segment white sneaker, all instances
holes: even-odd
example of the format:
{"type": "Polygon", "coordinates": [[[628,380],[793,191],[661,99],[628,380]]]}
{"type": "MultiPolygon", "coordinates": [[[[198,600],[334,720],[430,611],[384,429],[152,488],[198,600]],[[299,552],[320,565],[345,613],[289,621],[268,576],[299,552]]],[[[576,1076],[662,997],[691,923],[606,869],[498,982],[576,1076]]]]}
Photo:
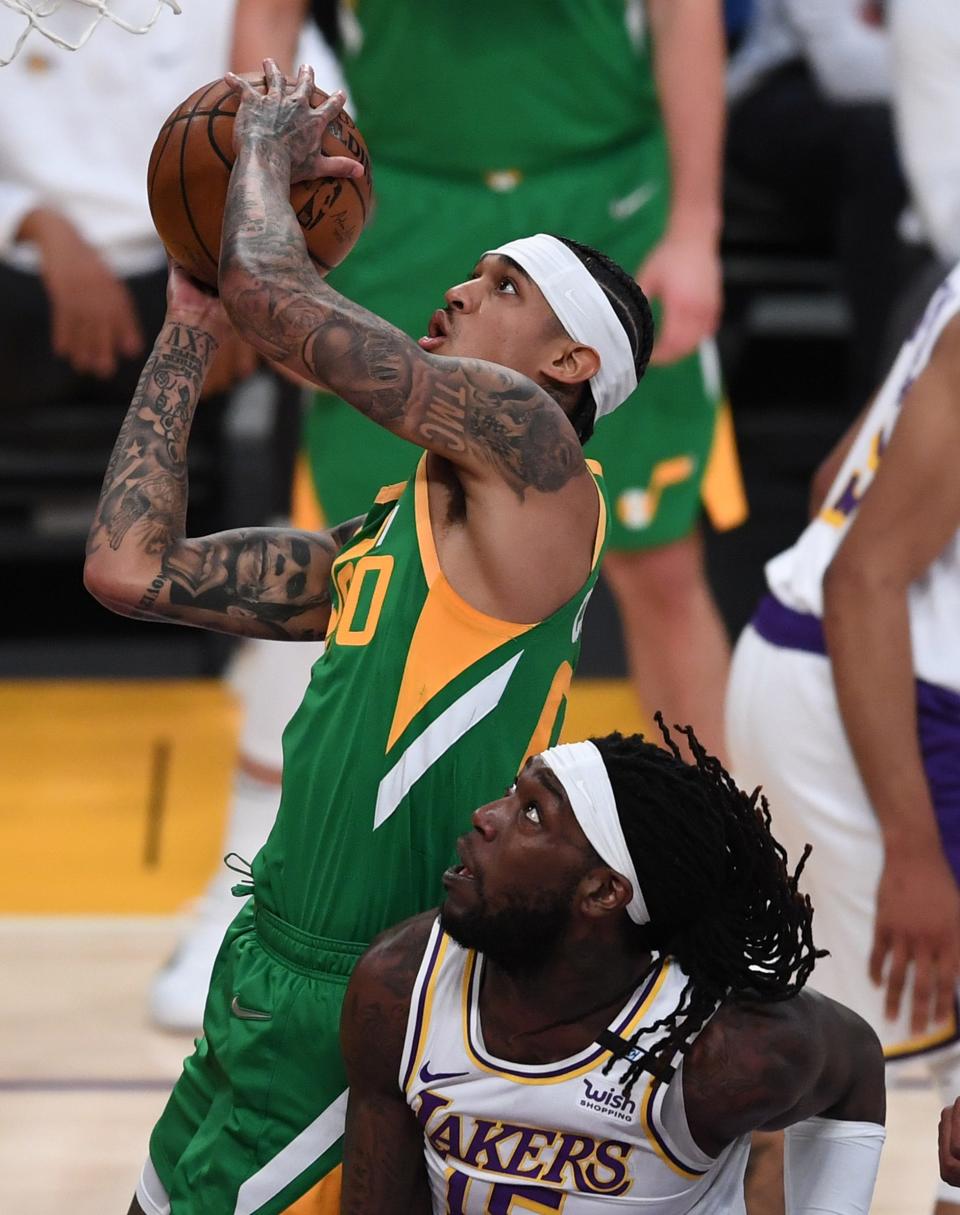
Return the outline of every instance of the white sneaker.
{"type": "Polygon", "coordinates": [[[234,858],[230,865],[221,862],[203,894],[191,925],[172,956],[153,980],[148,999],[149,1016],[157,1027],[169,1031],[199,1033],[202,1027],[203,1014],[213,966],[226,930],[243,905],[243,899],[232,895],[233,884],[250,882],[249,863],[267,838],[275,818],[280,796],[279,785],[256,780],[238,770],[235,775],[226,837],[222,843],[223,853],[234,858]]]}
{"type": "Polygon", "coordinates": [[[221,889],[208,889],[192,924],[168,961],[155,977],[151,985],[148,1001],[149,1016],[157,1027],[167,1031],[199,1034],[202,1028],[203,1014],[213,966],[226,930],[243,904],[242,900],[233,896],[228,885],[224,883],[221,889]]]}

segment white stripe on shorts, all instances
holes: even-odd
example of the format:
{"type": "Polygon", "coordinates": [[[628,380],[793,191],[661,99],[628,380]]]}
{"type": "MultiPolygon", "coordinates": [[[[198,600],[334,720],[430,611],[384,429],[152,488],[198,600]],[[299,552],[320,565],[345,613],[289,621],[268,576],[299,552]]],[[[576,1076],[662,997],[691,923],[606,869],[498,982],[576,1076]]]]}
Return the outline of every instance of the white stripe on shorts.
{"type": "Polygon", "coordinates": [[[238,1192],[234,1215],[251,1215],[274,1197],[301,1173],[324,1154],[344,1133],[348,1090],[344,1090],[322,1113],[271,1160],[242,1184],[238,1192]]]}
{"type": "Polygon", "coordinates": [[[145,1215],[170,1215],[170,1206],[169,1197],[149,1157],[144,1164],[141,1174],[136,1187],[136,1198],[138,1203],[145,1215]]]}

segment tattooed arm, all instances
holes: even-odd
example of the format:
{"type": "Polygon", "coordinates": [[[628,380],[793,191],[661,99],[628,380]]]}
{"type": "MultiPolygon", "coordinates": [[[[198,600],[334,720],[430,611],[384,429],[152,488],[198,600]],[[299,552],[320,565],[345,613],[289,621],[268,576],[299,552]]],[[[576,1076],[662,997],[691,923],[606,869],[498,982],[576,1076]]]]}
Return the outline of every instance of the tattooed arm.
{"type": "Polygon", "coordinates": [[[169,620],[213,630],[267,638],[306,640],[324,637],[330,608],[328,585],[331,562],[361,521],[357,520],[320,534],[265,528],[240,530],[199,538],[185,538],[188,436],[204,378],[228,326],[217,299],[199,290],[178,268],[171,270],[166,321],[145,366],[109,462],[97,510],[88,538],[84,578],[88,590],[110,610],[144,619],[169,620]]]}
{"type": "Polygon", "coordinates": [[[313,76],[302,70],[296,92],[283,96],[280,73],[269,59],[264,66],[270,86],[265,96],[241,78],[228,77],[242,99],[235,126],[237,155],[227,196],[220,262],[220,292],[235,328],[268,357],[313,382],[325,385],[374,421],[402,437],[442,456],[479,480],[505,482],[520,494],[528,487],[552,494],[586,471],[581,446],[561,407],[527,376],[481,359],[435,357],[393,326],[336,293],[319,277],[308,256],[303,234],[289,202],[290,183],[314,177],[322,132],[343,105],[337,95],[313,112],[306,102],[313,76]]]}
{"type": "Polygon", "coordinates": [[[753,1130],[779,1130],[811,1117],[883,1124],[885,1115],[884,1062],[880,1042],[867,1023],[845,1006],[809,989],[788,1000],[774,1003],[727,1003],[718,1011],[694,1043],[683,1066],[683,1095],[690,1132],[703,1151],[715,1156],[734,1139],[753,1130]]]}
{"type": "Polygon", "coordinates": [[[412,991],[436,914],[434,910],[408,921],[380,936],[362,957],[350,980],[341,1017],[341,1043],[350,1089],[346,1120],[341,1215],[379,1215],[386,1211],[400,1211],[414,1215],[429,1215],[431,1209],[421,1130],[401,1090],[399,1075],[412,991]]]}

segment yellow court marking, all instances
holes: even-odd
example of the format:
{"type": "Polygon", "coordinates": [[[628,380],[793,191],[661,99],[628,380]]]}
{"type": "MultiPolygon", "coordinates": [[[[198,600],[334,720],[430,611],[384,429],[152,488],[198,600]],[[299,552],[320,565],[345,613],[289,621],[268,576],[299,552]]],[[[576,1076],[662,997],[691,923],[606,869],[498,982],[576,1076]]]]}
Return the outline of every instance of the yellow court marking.
{"type": "Polygon", "coordinates": [[[0,853],[6,861],[0,891],[0,914],[126,914],[174,912],[199,892],[217,863],[234,757],[239,714],[233,697],[219,681],[113,681],[25,682],[0,683],[0,853]]]}
{"type": "MultiPolygon", "coordinates": [[[[232,778],[240,710],[226,686],[218,681],[27,681],[0,683],[0,853],[7,863],[0,889],[0,915],[175,913],[200,892],[221,858],[224,822],[232,778]]],[[[565,742],[617,730],[627,734],[647,728],[627,680],[584,680],[572,683],[563,734],[565,742]]]]}

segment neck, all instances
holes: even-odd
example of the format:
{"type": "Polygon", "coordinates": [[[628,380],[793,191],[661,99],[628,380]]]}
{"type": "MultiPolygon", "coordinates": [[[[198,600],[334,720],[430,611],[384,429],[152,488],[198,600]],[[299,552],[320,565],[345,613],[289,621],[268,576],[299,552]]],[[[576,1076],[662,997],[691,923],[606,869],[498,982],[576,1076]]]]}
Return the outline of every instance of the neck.
{"type": "Polygon", "coordinates": [[[481,1010],[495,1010],[496,1021],[510,1028],[507,1035],[510,1039],[561,1028],[581,1028],[589,1033],[604,1027],[609,1019],[625,1002],[650,964],[651,954],[645,949],[632,949],[620,938],[600,941],[593,934],[577,939],[566,938],[542,966],[523,974],[505,971],[491,960],[486,960],[481,1001],[481,1010]]]}

